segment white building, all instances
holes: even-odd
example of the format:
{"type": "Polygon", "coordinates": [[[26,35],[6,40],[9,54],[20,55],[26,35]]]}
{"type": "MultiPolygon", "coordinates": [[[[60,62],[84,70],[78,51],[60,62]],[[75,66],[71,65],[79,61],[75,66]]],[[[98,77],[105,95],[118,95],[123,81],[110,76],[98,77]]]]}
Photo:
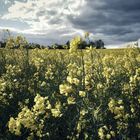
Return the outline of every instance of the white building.
{"type": "Polygon", "coordinates": [[[125,48],[134,48],[138,47],[138,43],[135,41],[131,42],[129,42],[124,45],[125,48]]]}
{"type": "Polygon", "coordinates": [[[140,39],[138,39],[138,46],[140,49],[140,39]]]}

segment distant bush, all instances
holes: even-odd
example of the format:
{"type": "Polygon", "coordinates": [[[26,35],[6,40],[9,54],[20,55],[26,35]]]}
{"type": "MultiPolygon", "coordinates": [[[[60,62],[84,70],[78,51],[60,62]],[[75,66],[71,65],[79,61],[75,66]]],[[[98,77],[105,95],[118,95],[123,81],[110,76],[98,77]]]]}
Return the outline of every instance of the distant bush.
{"type": "MultiPolygon", "coordinates": [[[[56,43],[52,45],[48,46],[45,47],[45,46],[35,43],[28,43],[26,38],[22,36],[19,36],[19,35],[15,37],[11,35],[10,31],[8,30],[6,30],[5,33],[8,34],[8,37],[4,39],[0,43],[0,48],[17,49],[21,48],[32,49],[46,49],[44,48],[53,49],[70,49],[70,42],[72,41],[67,41],[67,43],[65,44],[58,44],[56,43]]],[[[75,38],[80,38],[80,43],[78,45],[78,49],[84,49],[92,47],[92,48],[101,49],[105,49],[104,44],[105,43],[101,40],[98,40],[94,41],[90,40],[89,37],[90,33],[86,32],[84,38],[80,37],[75,37],[71,40],[77,39],[75,38]]]]}

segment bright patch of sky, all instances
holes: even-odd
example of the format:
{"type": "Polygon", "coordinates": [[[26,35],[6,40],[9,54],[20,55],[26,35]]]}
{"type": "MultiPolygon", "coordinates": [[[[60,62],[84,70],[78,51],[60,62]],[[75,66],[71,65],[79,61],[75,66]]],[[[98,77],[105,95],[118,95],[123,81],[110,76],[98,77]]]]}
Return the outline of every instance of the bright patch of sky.
{"type": "MultiPolygon", "coordinates": [[[[68,20],[68,16],[73,16],[71,17],[75,18],[80,14],[80,10],[86,4],[85,0],[81,0],[77,1],[73,0],[53,0],[49,1],[43,0],[11,0],[3,0],[0,2],[0,6],[3,7],[0,12],[1,16],[0,25],[1,28],[7,28],[11,30],[19,32],[20,28],[21,29],[21,33],[28,34],[49,36],[51,43],[51,40],[55,40],[53,35],[62,36],[68,36],[71,34],[80,34],[83,32],[79,29],[76,29],[72,27],[72,26],[68,20]]],[[[62,38],[66,38],[68,37],[64,37],[62,38]]]]}

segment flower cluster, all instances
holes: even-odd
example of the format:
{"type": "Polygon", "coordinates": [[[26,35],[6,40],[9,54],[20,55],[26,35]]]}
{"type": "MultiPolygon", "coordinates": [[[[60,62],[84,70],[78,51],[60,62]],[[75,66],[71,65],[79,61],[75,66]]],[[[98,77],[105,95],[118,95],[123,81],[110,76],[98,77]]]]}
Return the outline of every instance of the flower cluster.
{"type": "MultiPolygon", "coordinates": [[[[45,49],[41,50],[38,49],[26,51],[21,49],[17,50],[12,49],[0,51],[0,119],[1,117],[0,126],[0,137],[7,139],[25,139],[29,140],[38,139],[42,140],[45,139],[67,139],[71,140],[75,139],[97,139],[101,140],[130,139],[135,140],[140,139],[140,69],[140,58],[139,49],[111,50],[97,50],[90,47],[88,50],[82,50],[78,49],[79,45],[81,42],[81,37],[76,37],[70,43],[70,50],[52,50],[45,49]]],[[[21,43],[19,39],[17,37],[17,43],[21,43]]],[[[86,38],[90,35],[86,34],[86,38]]],[[[16,43],[11,40],[10,42],[16,43]]]]}

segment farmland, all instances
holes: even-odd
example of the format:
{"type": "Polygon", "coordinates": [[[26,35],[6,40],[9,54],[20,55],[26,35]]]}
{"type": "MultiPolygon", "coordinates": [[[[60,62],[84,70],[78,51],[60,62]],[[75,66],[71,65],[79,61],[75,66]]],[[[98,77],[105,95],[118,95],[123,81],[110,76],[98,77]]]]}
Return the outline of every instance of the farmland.
{"type": "Polygon", "coordinates": [[[111,50],[107,49],[103,50],[98,50],[91,48],[83,50],[78,50],[75,43],[69,50],[55,50],[43,49],[44,50],[37,49],[32,50],[22,49],[0,49],[0,138],[6,140],[15,139],[13,140],[26,139],[30,140],[39,139],[43,140],[46,139],[54,140],[61,139],[66,139],[73,140],[80,139],[91,140],[96,139],[107,140],[132,140],[136,140],[140,139],[140,51],[138,48],[132,49],[121,49],[111,50]]]}

